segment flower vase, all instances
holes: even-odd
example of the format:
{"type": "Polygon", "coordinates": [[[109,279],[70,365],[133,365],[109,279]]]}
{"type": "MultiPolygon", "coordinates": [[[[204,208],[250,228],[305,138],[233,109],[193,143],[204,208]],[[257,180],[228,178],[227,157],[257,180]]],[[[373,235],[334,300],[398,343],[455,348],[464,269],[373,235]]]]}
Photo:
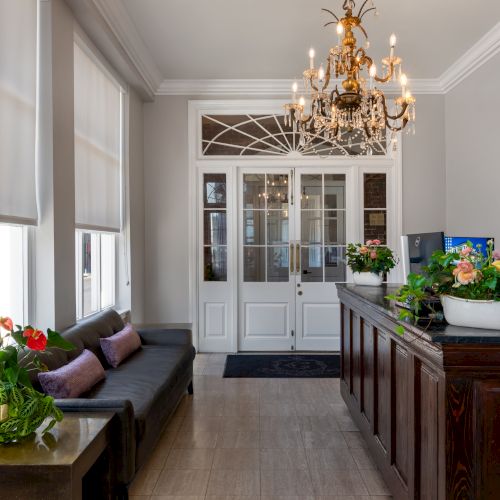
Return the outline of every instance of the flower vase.
{"type": "Polygon", "coordinates": [[[443,307],[444,315],[446,320],[450,325],[473,328],[485,329],[500,330],[500,302],[496,301],[470,300],[447,295],[443,295],[440,297],[443,307]]]}
{"type": "Polygon", "coordinates": [[[365,272],[353,272],[353,280],[354,284],[358,285],[367,286],[381,286],[383,281],[383,277],[381,273],[365,272]]]}

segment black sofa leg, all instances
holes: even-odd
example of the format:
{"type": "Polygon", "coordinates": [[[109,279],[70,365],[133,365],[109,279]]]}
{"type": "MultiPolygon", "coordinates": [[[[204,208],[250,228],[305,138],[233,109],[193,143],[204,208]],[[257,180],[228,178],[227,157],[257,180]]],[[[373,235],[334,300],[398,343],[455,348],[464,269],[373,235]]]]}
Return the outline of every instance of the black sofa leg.
{"type": "Polygon", "coordinates": [[[187,390],[189,395],[193,395],[194,394],[193,381],[191,381],[188,386],[187,390]]]}

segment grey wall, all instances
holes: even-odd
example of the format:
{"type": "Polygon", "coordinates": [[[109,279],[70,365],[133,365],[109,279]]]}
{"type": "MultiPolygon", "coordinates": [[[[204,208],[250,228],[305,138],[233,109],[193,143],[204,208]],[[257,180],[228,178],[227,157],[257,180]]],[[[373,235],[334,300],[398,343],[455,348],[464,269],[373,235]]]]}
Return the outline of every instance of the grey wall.
{"type": "Polygon", "coordinates": [[[188,97],[162,97],[158,96],[154,102],[144,104],[145,226],[146,265],[145,270],[145,314],[147,323],[189,322],[189,239],[188,230],[189,224],[188,173],[188,97]]]}
{"type": "MultiPolygon", "coordinates": [[[[190,322],[189,257],[189,204],[194,202],[188,199],[188,103],[190,99],[200,99],[204,97],[172,96],[157,96],[154,102],[144,104],[144,142],[146,246],[145,283],[145,319],[147,323],[181,323],[190,322]]],[[[446,220],[445,213],[444,96],[418,95],[417,132],[415,136],[403,136],[403,231],[410,232],[444,230],[446,220]]]]}
{"type": "Polygon", "coordinates": [[[500,143],[498,113],[500,109],[500,54],[485,64],[446,95],[445,102],[446,136],[446,171],[447,181],[446,208],[448,233],[460,236],[495,236],[498,249],[500,246],[500,226],[498,205],[499,201],[500,171],[498,149],[500,143]]]}
{"type": "Polygon", "coordinates": [[[446,227],[446,202],[445,135],[444,110],[444,95],[417,95],[416,135],[403,135],[403,234],[438,231],[444,231],[446,227]]]}

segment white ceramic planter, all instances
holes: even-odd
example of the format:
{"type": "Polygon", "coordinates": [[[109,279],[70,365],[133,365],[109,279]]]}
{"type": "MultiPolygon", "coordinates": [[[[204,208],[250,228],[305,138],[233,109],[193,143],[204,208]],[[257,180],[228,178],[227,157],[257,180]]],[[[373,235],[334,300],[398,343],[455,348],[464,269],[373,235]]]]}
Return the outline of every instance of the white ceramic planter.
{"type": "Polygon", "coordinates": [[[381,286],[383,279],[382,274],[378,274],[370,272],[363,272],[359,273],[354,271],[353,276],[353,280],[354,284],[358,285],[369,286],[381,286]]]}
{"type": "Polygon", "coordinates": [[[486,301],[470,300],[454,297],[444,294],[441,298],[445,318],[448,323],[455,326],[486,329],[500,330],[500,302],[494,301],[486,301]]]}

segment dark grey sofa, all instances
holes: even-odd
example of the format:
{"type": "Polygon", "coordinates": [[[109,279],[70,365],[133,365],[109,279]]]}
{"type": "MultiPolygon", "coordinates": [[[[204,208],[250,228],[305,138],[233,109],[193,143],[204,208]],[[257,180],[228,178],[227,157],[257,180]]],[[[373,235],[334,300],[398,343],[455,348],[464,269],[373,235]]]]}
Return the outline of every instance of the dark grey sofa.
{"type": "MultiPolygon", "coordinates": [[[[118,483],[123,487],[130,484],[136,472],[144,463],[156,444],[164,427],[186,391],[192,393],[193,362],[195,355],[190,330],[170,330],[152,329],[138,330],[142,343],[141,348],[124,361],[118,368],[108,366],[101,349],[99,339],[113,335],[124,327],[121,317],[114,310],[108,310],[81,322],[63,332],[63,337],[77,346],[72,352],[53,350],[50,355],[43,354],[39,357],[51,370],[58,368],[74,359],[86,348],[95,353],[106,370],[106,379],[98,384],[88,393],[77,399],[56,400],[57,405],[65,412],[96,412],[111,411],[116,413],[111,439],[118,483]]],[[[36,374],[32,373],[33,381],[37,386],[36,374]]]]}

